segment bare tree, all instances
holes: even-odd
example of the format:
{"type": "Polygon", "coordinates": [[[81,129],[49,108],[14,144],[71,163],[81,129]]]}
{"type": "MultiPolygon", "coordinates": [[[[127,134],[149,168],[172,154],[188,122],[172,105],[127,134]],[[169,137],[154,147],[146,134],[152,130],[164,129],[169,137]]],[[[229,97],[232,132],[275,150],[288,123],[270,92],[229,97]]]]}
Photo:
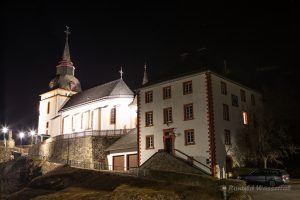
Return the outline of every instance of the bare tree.
{"type": "Polygon", "coordinates": [[[287,157],[291,154],[295,154],[295,148],[288,133],[288,128],[283,125],[282,123],[278,123],[271,115],[264,114],[255,122],[250,125],[239,130],[236,136],[236,146],[235,151],[238,158],[241,162],[248,162],[257,163],[263,160],[264,168],[267,168],[267,162],[283,163],[281,159],[287,157]]]}

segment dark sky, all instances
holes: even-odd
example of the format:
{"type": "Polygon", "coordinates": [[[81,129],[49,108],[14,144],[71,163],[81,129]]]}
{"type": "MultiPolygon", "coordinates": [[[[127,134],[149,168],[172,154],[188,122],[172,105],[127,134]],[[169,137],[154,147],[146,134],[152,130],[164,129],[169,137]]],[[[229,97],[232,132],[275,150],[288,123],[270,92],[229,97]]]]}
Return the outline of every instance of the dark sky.
{"type": "MultiPolygon", "coordinates": [[[[65,25],[71,26],[70,44],[71,58],[76,68],[75,75],[80,81],[84,89],[119,78],[119,66],[123,64],[124,76],[125,80],[132,89],[137,88],[141,82],[145,58],[149,61],[150,80],[167,72],[193,69],[204,66],[217,71],[221,69],[225,58],[229,68],[246,75],[252,73],[259,68],[281,68],[296,69],[299,65],[299,10],[296,1],[286,0],[279,3],[274,2],[257,4],[244,1],[239,1],[232,3],[217,1],[210,1],[206,3],[192,4],[175,2],[171,3],[152,3],[120,3],[115,1],[109,4],[93,1],[33,1],[7,2],[1,4],[1,55],[0,59],[1,73],[0,123],[9,125],[15,132],[37,126],[39,95],[49,90],[48,86],[49,82],[55,75],[55,67],[60,60],[63,50],[65,25]]],[[[247,76],[244,81],[255,81],[247,76]]]]}

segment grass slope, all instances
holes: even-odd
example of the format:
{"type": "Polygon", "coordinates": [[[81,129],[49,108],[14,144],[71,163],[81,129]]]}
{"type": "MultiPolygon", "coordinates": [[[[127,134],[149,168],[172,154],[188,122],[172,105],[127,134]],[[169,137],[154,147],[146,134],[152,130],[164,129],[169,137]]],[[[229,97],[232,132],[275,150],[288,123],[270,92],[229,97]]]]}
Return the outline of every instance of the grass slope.
{"type": "MultiPolygon", "coordinates": [[[[172,199],[177,200],[181,199],[194,200],[209,199],[213,200],[222,199],[222,195],[217,185],[224,184],[224,181],[219,182],[214,185],[210,182],[215,181],[208,176],[208,181],[201,186],[192,186],[175,184],[171,182],[163,182],[139,178],[131,176],[107,172],[103,172],[79,169],[72,168],[67,166],[63,166],[42,176],[33,179],[27,187],[7,197],[7,199],[16,199],[20,200],[33,199],[37,200],[68,199],[88,199],[115,200],[120,199],[125,200],[133,199],[137,200],[141,199],[146,200],[163,200],[172,199]]],[[[233,194],[231,199],[241,199],[235,197],[237,194],[233,194]]]]}

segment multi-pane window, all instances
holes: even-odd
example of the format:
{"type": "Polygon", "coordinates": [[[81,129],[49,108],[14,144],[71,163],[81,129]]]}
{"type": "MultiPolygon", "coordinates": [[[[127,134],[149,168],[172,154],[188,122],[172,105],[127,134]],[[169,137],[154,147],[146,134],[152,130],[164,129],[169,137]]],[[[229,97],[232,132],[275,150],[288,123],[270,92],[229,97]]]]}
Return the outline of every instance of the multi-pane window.
{"type": "Polygon", "coordinates": [[[243,112],[243,123],[244,125],[248,125],[249,121],[248,120],[248,112],[244,111],[243,112]]]}
{"type": "Polygon", "coordinates": [[[223,104],[223,119],[229,121],[229,108],[227,104],[223,104]]]}
{"type": "Polygon", "coordinates": [[[193,119],[193,104],[188,104],[184,105],[184,120],[189,120],[193,119]]]}
{"type": "Polygon", "coordinates": [[[154,147],[154,136],[152,135],[148,135],[150,136],[146,136],[146,149],[153,149],[154,147]]]}
{"type": "Polygon", "coordinates": [[[245,91],[241,89],[240,91],[241,101],[246,102],[246,92],[245,91]]]}
{"type": "Polygon", "coordinates": [[[145,103],[149,103],[153,101],[153,91],[147,91],[149,92],[145,92],[145,103]]]}
{"type": "Polygon", "coordinates": [[[252,93],[251,95],[251,104],[254,105],[255,105],[255,97],[252,93]]]}
{"type": "Polygon", "coordinates": [[[47,114],[51,113],[50,112],[50,102],[48,102],[47,107],[47,114]]]}
{"type": "Polygon", "coordinates": [[[164,87],[163,90],[163,99],[167,99],[171,98],[171,86],[167,86],[169,87],[164,87]]]}
{"type": "Polygon", "coordinates": [[[148,111],[150,112],[146,112],[145,115],[145,125],[148,126],[153,126],[153,111],[148,111]]]}
{"type": "Polygon", "coordinates": [[[186,81],[188,82],[184,82],[183,85],[183,93],[184,95],[189,94],[193,93],[192,92],[192,81],[186,81]]]}
{"type": "Polygon", "coordinates": [[[195,144],[195,140],[194,131],[193,129],[189,129],[191,130],[187,130],[183,131],[185,132],[185,143],[186,145],[190,145],[195,144]]]}
{"type": "Polygon", "coordinates": [[[77,114],[73,115],[72,120],[72,129],[73,131],[81,129],[80,128],[80,116],[77,112],[77,114]]]}
{"type": "Polygon", "coordinates": [[[225,82],[221,82],[221,92],[222,94],[227,95],[227,86],[225,82]]]}
{"type": "Polygon", "coordinates": [[[233,94],[231,94],[232,106],[234,106],[238,107],[238,96],[237,96],[233,94]]]}
{"type": "Polygon", "coordinates": [[[166,108],[163,110],[164,124],[167,124],[172,122],[172,108],[170,107],[168,108],[166,108]]]}
{"type": "Polygon", "coordinates": [[[83,129],[85,130],[89,129],[90,117],[90,111],[87,111],[83,113],[83,129]]]}
{"type": "Polygon", "coordinates": [[[116,122],[116,108],[111,108],[110,117],[110,124],[115,124],[116,122]]]}
{"type": "Polygon", "coordinates": [[[225,145],[231,145],[231,134],[230,130],[226,130],[225,128],[224,132],[224,135],[225,139],[224,137],[225,145]]]}

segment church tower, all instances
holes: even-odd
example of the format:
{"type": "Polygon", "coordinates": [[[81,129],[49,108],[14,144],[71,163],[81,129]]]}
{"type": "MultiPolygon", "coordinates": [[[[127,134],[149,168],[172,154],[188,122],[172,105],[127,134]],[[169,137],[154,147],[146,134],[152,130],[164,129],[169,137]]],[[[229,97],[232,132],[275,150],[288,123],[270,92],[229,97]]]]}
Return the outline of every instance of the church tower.
{"type": "Polygon", "coordinates": [[[65,32],[66,36],[65,45],[63,53],[62,59],[56,67],[56,76],[50,81],[49,86],[51,90],[41,95],[39,111],[38,135],[50,136],[52,137],[61,134],[61,128],[62,126],[60,116],[58,112],[63,105],[69,100],[70,96],[77,93],[77,92],[81,92],[81,86],[79,81],[74,75],[75,68],[71,60],[70,52],[69,47],[69,36],[70,34],[69,27],[67,27],[65,32]]]}

